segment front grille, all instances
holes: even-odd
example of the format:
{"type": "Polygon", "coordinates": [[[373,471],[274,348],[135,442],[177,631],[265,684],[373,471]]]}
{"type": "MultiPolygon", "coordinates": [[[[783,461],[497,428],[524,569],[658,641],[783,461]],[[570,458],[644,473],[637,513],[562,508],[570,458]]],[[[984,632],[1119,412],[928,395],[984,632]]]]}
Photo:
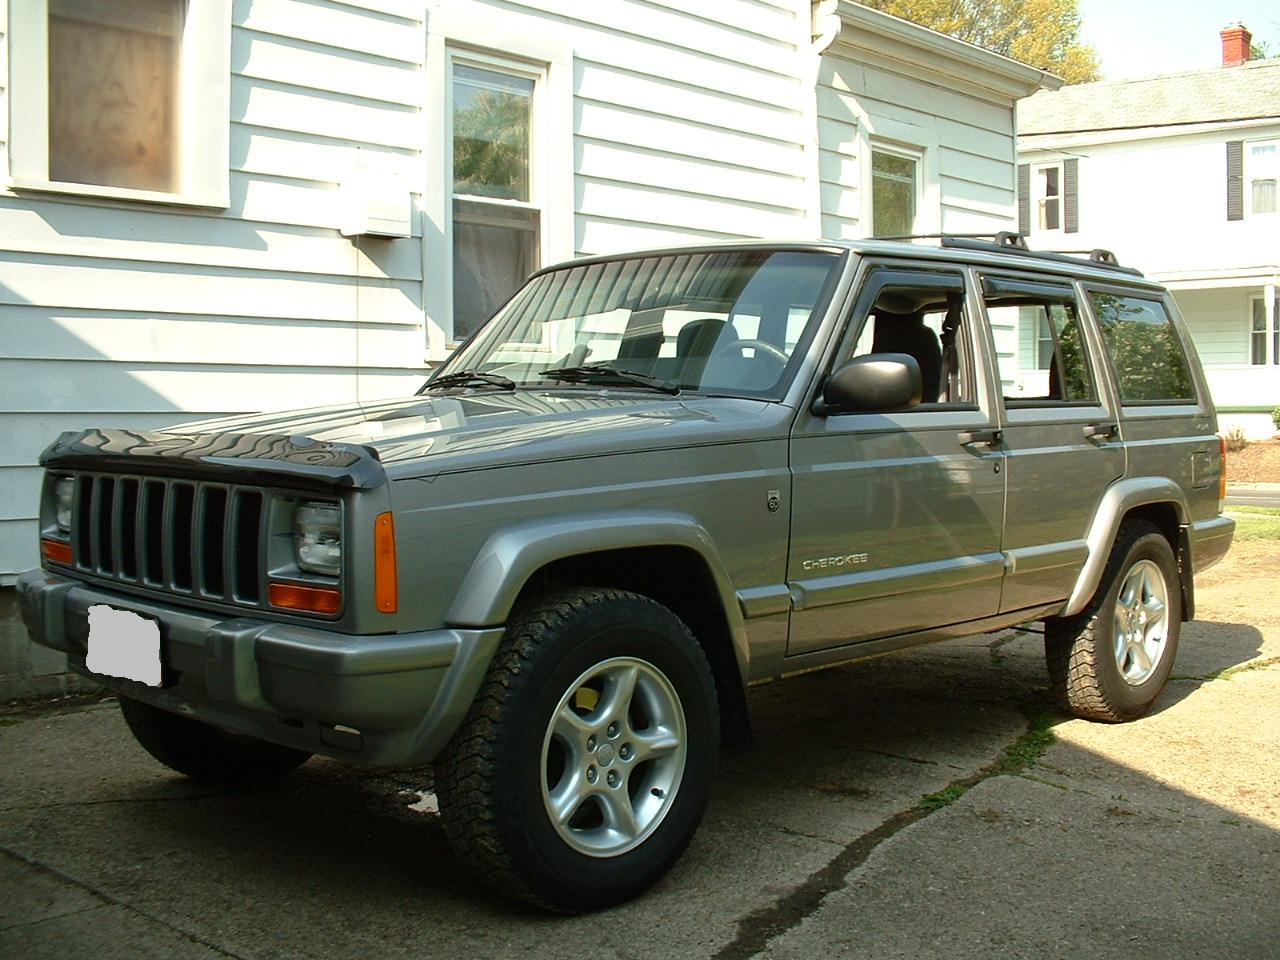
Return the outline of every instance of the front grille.
{"type": "Polygon", "coordinates": [[[166,592],[251,606],[263,606],[263,562],[268,533],[265,491],[257,488],[189,480],[92,473],[76,474],[72,542],[75,568],[89,575],[166,592]]]}

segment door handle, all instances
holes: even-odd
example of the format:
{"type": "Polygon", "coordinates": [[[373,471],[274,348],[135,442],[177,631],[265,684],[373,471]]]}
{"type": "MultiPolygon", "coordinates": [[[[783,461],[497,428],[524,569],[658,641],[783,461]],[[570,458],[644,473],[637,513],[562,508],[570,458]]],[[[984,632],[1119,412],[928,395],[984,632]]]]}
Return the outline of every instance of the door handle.
{"type": "Polygon", "coordinates": [[[998,429],[982,429],[958,433],[958,441],[964,446],[975,445],[997,446],[1003,441],[1003,431],[998,429]]]}
{"type": "Polygon", "coordinates": [[[1084,436],[1088,439],[1108,440],[1114,438],[1118,432],[1118,423],[1101,423],[1086,425],[1083,429],[1084,436]]]}

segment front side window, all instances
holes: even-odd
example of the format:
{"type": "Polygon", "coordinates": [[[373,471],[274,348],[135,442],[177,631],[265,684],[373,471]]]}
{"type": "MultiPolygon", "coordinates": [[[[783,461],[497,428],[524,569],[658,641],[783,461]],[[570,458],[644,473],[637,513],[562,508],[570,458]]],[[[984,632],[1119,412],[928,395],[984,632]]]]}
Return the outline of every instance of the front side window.
{"type": "Polygon", "coordinates": [[[918,158],[881,150],[872,150],[872,203],[873,235],[877,237],[907,236],[912,234],[915,222],[918,187],[918,158]]]}
{"type": "Polygon", "coordinates": [[[533,137],[536,76],[455,59],[452,64],[452,157],[453,319],[455,339],[461,340],[474,331],[539,265],[539,237],[541,210],[534,200],[533,137]]]}
{"type": "Polygon", "coordinates": [[[1255,214],[1276,213],[1280,208],[1280,196],[1277,191],[1277,185],[1280,181],[1280,141],[1273,140],[1250,143],[1246,145],[1247,151],[1246,168],[1247,192],[1250,202],[1250,213],[1255,214]]]}
{"type": "Polygon", "coordinates": [[[911,356],[920,368],[922,385],[921,404],[972,405],[976,403],[975,381],[968,334],[969,326],[963,279],[960,275],[943,272],[922,273],[917,276],[889,271],[875,271],[867,280],[855,315],[861,324],[856,340],[846,359],[874,353],[896,353],[911,356]]]}
{"type": "Polygon", "coordinates": [[[1090,299],[1110,357],[1121,399],[1123,403],[1178,402],[1195,400],[1195,394],[1184,349],[1173,327],[1170,316],[1161,301],[1092,290],[1090,299]]]}
{"type": "Polygon", "coordinates": [[[984,282],[984,301],[996,348],[1003,395],[1008,406],[1039,406],[1068,403],[1097,403],[1098,394],[1090,371],[1074,293],[1067,287],[1058,288],[1043,284],[986,278],[984,282]]]}
{"type": "Polygon", "coordinates": [[[1062,228],[1062,195],[1063,169],[1060,163],[1036,168],[1034,176],[1034,185],[1038,214],[1038,228],[1042,231],[1054,231],[1062,228]]]}
{"type": "Polygon", "coordinates": [[[626,375],[639,375],[671,388],[775,399],[780,397],[823,312],[842,259],[837,255],[818,252],[768,251],[694,252],[583,264],[549,271],[533,278],[483,330],[448,361],[437,377],[466,370],[505,378],[514,387],[626,386],[626,375]]]}

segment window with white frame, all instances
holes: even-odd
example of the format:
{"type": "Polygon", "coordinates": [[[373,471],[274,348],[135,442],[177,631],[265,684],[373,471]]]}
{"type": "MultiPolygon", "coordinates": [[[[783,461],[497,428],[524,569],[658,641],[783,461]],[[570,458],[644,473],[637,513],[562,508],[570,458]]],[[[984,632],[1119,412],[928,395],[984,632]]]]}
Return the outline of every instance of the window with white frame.
{"type": "Polygon", "coordinates": [[[1272,316],[1268,319],[1265,298],[1257,297],[1251,299],[1250,350],[1251,365],[1263,365],[1267,364],[1280,365],[1280,295],[1273,306],[1272,316]],[[1268,341],[1270,341],[1270,354],[1268,354],[1268,341]]]}
{"type": "Polygon", "coordinates": [[[516,63],[454,52],[450,61],[452,186],[453,334],[460,341],[478,328],[539,265],[541,206],[537,191],[539,172],[535,159],[536,103],[542,72],[516,63]]]}
{"type": "Polygon", "coordinates": [[[1054,231],[1062,229],[1063,216],[1063,167],[1061,163],[1036,166],[1033,171],[1033,190],[1037,213],[1037,226],[1040,231],[1054,231]]]}
{"type": "Polygon", "coordinates": [[[1280,212],[1280,196],[1277,191],[1280,180],[1280,140],[1253,142],[1246,144],[1246,194],[1249,204],[1249,212],[1254,215],[1280,212]]]}
{"type": "Polygon", "coordinates": [[[871,168],[873,236],[881,237],[906,236],[913,234],[916,219],[919,184],[920,155],[905,150],[873,147],[871,168]]]}
{"type": "Polygon", "coordinates": [[[224,206],[228,203],[228,166],[231,0],[15,0],[11,14],[11,64],[12,104],[11,173],[15,187],[133,199],[224,206]]]}

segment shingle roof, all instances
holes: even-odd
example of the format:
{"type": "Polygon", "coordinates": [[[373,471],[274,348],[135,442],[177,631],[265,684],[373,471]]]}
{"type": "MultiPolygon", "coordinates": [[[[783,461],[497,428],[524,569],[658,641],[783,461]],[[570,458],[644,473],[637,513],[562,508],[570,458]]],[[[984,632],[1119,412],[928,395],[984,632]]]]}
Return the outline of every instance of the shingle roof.
{"type": "Polygon", "coordinates": [[[1254,61],[1243,65],[1160,76],[1065,86],[1060,91],[1042,91],[1018,103],[1018,134],[1029,135],[1137,128],[1195,123],[1218,122],[1280,116],[1280,59],[1254,61]]]}

